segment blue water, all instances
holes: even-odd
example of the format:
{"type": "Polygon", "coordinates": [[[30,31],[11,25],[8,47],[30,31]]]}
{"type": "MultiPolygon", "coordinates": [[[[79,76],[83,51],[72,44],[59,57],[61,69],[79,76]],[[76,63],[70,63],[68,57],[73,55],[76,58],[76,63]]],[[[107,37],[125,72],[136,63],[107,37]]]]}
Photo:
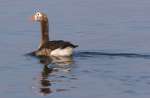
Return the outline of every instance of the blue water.
{"type": "Polygon", "coordinates": [[[45,0],[47,1],[39,0],[26,0],[22,1],[18,0],[1,0],[0,3],[0,72],[1,81],[0,79],[0,98],[52,98],[118,98],[149,98],[150,94],[150,21],[150,0],[45,0]],[[38,23],[34,23],[30,21],[30,17],[37,9],[44,12],[48,15],[50,23],[50,36],[51,40],[56,39],[60,39],[69,41],[80,46],[75,51],[73,58],[63,58],[65,59],[69,59],[69,62],[57,62],[58,58],[49,59],[33,57],[25,54],[37,49],[40,38],[40,27],[38,23]]]}

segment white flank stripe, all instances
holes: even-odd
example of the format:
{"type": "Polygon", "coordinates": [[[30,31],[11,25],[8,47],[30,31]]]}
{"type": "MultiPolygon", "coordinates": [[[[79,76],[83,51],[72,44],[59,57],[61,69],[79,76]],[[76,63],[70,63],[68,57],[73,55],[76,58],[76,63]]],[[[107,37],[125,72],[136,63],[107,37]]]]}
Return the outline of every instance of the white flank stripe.
{"type": "Polygon", "coordinates": [[[51,56],[71,56],[73,52],[73,48],[71,47],[67,47],[63,49],[59,48],[52,51],[51,52],[51,56]]]}

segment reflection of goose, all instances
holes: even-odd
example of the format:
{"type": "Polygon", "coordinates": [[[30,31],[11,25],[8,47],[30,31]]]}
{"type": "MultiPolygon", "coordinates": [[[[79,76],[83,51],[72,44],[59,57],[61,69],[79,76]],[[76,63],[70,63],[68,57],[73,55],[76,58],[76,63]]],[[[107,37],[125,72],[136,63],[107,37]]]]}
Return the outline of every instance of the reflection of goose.
{"type": "Polygon", "coordinates": [[[41,56],[71,56],[73,52],[73,48],[76,48],[77,46],[78,45],[73,45],[72,43],[65,41],[59,40],[49,41],[49,27],[47,15],[41,12],[36,12],[38,13],[34,13],[36,14],[32,16],[32,20],[35,21],[37,21],[41,23],[41,39],[39,48],[36,52],[35,50],[35,55],[39,56],[43,55],[41,56]]]}
{"type": "Polygon", "coordinates": [[[73,59],[72,56],[64,57],[54,57],[50,56],[52,57],[47,57],[44,56],[39,58],[40,59],[40,63],[45,64],[43,65],[54,64],[62,67],[68,65],[69,65],[73,63],[73,59]]]}
{"type": "Polygon", "coordinates": [[[41,84],[40,91],[41,94],[45,95],[49,94],[53,92],[50,87],[51,85],[51,83],[48,79],[49,74],[52,72],[52,69],[51,69],[47,67],[49,66],[45,65],[41,74],[41,78],[40,83],[41,84]]]}
{"type": "MultiPolygon", "coordinates": [[[[63,89],[59,88],[54,90],[53,88],[52,90],[52,86],[51,88],[53,82],[56,83],[53,81],[58,81],[56,80],[49,80],[50,75],[51,76],[55,76],[53,75],[57,73],[54,73],[59,71],[59,69],[65,72],[69,72],[71,68],[69,67],[71,67],[70,64],[72,64],[72,57],[68,56],[70,57],[44,57],[46,56],[40,58],[40,64],[41,62],[44,66],[40,75],[40,82],[39,91],[40,89],[39,93],[45,96],[46,95],[50,94],[54,92],[59,92],[67,90],[68,89],[63,89]],[[54,64],[58,66],[48,66],[50,64],[54,64]]],[[[60,79],[59,81],[61,82],[60,79]]]]}

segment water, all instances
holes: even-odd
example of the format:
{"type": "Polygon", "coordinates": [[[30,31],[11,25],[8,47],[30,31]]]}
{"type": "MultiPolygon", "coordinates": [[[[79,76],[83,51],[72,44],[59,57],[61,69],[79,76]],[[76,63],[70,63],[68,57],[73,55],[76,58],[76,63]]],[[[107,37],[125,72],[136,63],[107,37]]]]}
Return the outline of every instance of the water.
{"type": "Polygon", "coordinates": [[[0,45],[1,43],[0,50],[0,97],[3,98],[50,98],[48,97],[55,98],[92,98],[90,97],[99,98],[149,98],[150,94],[150,47],[149,43],[150,41],[150,11],[149,13],[150,5],[150,0],[50,0],[44,1],[40,0],[36,1],[27,0],[23,1],[17,0],[10,1],[6,0],[1,0],[0,3],[0,45]],[[33,57],[25,54],[37,49],[40,36],[40,27],[38,23],[32,23],[28,18],[38,9],[48,14],[50,22],[50,39],[60,39],[67,40],[80,46],[76,49],[73,58],[53,58],[49,59],[33,57]],[[67,62],[63,62],[62,60],[67,60],[67,62]]]}

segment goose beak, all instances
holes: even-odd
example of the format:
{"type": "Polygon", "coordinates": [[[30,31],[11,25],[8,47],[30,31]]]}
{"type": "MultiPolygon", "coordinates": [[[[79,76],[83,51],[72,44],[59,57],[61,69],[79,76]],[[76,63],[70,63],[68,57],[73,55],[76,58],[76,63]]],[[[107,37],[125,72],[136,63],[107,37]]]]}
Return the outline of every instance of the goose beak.
{"type": "Polygon", "coordinates": [[[33,14],[30,19],[31,19],[32,22],[36,21],[35,20],[35,18],[33,14]]]}

